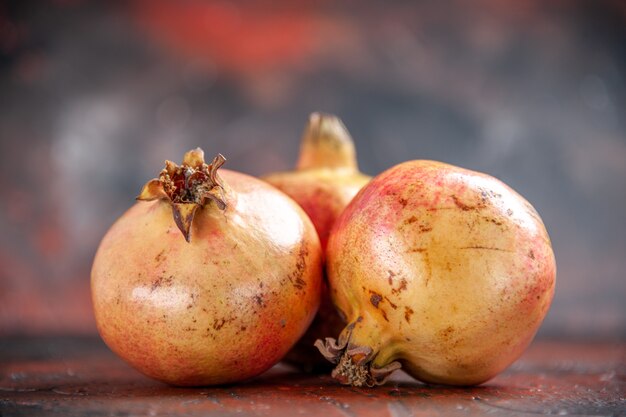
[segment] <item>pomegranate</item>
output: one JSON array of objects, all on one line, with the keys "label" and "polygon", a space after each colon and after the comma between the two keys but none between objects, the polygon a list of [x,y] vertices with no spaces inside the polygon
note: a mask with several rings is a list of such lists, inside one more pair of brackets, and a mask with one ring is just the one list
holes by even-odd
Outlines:
[{"label": "pomegranate", "polygon": [[395,166],[376,177],[358,194],[336,222],[327,247],[327,269],[333,301],[346,317],[348,324],[337,339],[317,340],[316,345],[325,356],[336,365],[332,375],[341,382],[357,386],[382,384],[394,370],[401,368],[423,382],[456,385],[474,385],[487,381],[517,359],[531,341],[549,308],[554,292],[556,265],[548,234],[537,212],[526,200],[502,182],[488,175],[433,161],[411,161]]},{"label": "pomegranate", "polygon": [[315,315],[320,299],[322,268],[321,248],[314,228],[307,216],[290,198],[264,182],[240,173],[219,169],[225,160],[220,154],[207,166],[201,149],[186,153],[181,167],[169,161],[159,177],[148,182],[139,195],[138,202],[115,223],[103,238],[94,261],[91,277],[93,304],[99,332],[109,347],[134,367],[148,376],[171,384],[186,386],[220,384],[244,380],[261,373],[279,361],[303,334]]},{"label": "pomegranate", "polygon": [[[371,178],[359,172],[357,163],[354,143],[344,124],[335,116],[313,112],[310,116],[302,138],[301,150],[295,171],[271,174],[263,178],[290,196],[301,206],[311,219],[318,233],[324,249],[330,230],[335,221],[354,196]],[[324,287],[320,309],[309,330],[287,356],[286,361],[296,365],[307,371],[321,372],[329,370],[331,364],[320,356],[314,345],[315,339],[340,332],[345,324],[338,315],[330,299],[328,292]]]}]

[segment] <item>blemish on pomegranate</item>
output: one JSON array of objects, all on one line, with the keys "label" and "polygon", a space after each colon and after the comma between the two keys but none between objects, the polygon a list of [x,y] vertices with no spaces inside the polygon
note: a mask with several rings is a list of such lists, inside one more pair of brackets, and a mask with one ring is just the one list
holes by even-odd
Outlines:
[{"label": "blemish on pomegranate", "polygon": [[308,246],[306,244],[302,244],[299,250],[298,257],[296,262],[295,269],[294,273],[289,275],[288,278],[292,285],[299,290],[302,290],[306,285],[306,281],[302,279],[306,268],[306,260],[309,254]]},{"label": "blemish on pomegranate", "polygon": [[222,318],[223,319],[215,319],[213,323],[212,328],[217,331],[219,331],[226,323],[228,321]]},{"label": "blemish on pomegranate", "polygon": [[413,248],[406,251],[409,253],[421,253],[426,252],[427,249],[423,248]]},{"label": "blemish on pomegranate", "polygon": [[164,252],[165,254],[165,249],[163,249],[160,253],[156,255],[155,260],[155,261],[160,262],[165,259]]},{"label": "blemish on pomegranate", "polygon": [[415,313],[414,312],[410,307],[405,306],[405,310],[404,317],[406,322],[409,323],[410,323],[411,316]]},{"label": "blemish on pomegranate", "polygon": [[528,254],[529,258],[533,259],[534,260],[535,260],[535,256],[533,250],[530,250]]},{"label": "blemish on pomegranate", "polygon": [[457,249],[471,249],[486,250],[490,250],[508,252],[512,252],[512,251],[505,249],[495,247],[479,246],[468,246],[464,247],[460,247]]},{"label": "blemish on pomegranate", "polygon": [[500,226],[504,223],[496,219],[491,217],[486,216],[482,218],[488,222],[490,222],[494,224]]},{"label": "blemish on pomegranate", "polygon": [[255,295],[254,298],[254,300],[258,305],[263,307],[264,306],[264,302],[263,297],[262,295]]},{"label": "blemish on pomegranate", "polygon": [[407,289],[407,282],[405,278],[402,278],[401,280],[398,288],[392,288],[392,290],[391,290],[393,294],[398,294]]},{"label": "blemish on pomegranate", "polygon": [[388,322],[389,322],[386,312],[384,309],[380,309],[381,314],[384,320]]},{"label": "blemish on pomegranate", "polygon": [[405,220],[404,224],[411,224],[417,221],[418,220],[416,216],[411,216],[411,217]]},{"label": "blemish on pomegranate", "polygon": [[467,205],[461,201],[459,199],[456,195],[452,195],[451,197],[455,205],[459,208],[464,211],[468,211],[474,209],[475,209],[475,207]]},{"label": "blemish on pomegranate", "polygon": [[425,233],[433,230],[431,226],[423,224],[420,224],[418,228],[420,233]]},{"label": "blemish on pomegranate", "polygon": [[379,304],[382,300],[383,299],[381,295],[377,293],[373,292],[372,291],[372,295],[370,297],[370,301],[373,306],[377,308]]},{"label": "blemish on pomegranate", "polygon": [[513,213],[513,210],[509,209],[508,208],[506,212],[509,217],[513,215],[514,211]]},{"label": "blemish on pomegranate", "polygon": [[397,309],[397,305],[390,301],[388,297],[385,296],[384,298],[394,310]]},{"label": "blemish on pomegranate", "polygon": [[404,198],[402,198],[398,200],[400,204],[403,208],[407,206],[408,202],[408,200]]},{"label": "blemish on pomegranate", "polygon": [[155,291],[158,288],[164,285],[170,285],[173,283],[174,277],[171,275],[167,277],[163,276],[160,276],[151,283],[151,292]]},{"label": "blemish on pomegranate", "polygon": [[454,328],[451,326],[449,326],[441,332],[442,336],[447,339],[448,338],[449,338],[454,331]]}]

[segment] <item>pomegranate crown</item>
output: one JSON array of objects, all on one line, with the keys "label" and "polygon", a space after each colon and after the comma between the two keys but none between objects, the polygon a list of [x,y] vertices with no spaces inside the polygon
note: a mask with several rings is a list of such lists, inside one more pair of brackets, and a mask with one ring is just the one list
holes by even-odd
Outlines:
[{"label": "pomegranate crown", "polygon": [[311,114],[302,136],[301,146],[299,159],[297,163],[297,169],[301,170],[314,169],[343,169],[351,171],[358,171],[358,167],[354,142],[350,134],[339,117],[329,114],[316,112]]},{"label": "pomegranate crown", "polygon": [[226,206],[223,182],[216,171],[225,163],[226,159],[223,155],[219,154],[207,165],[204,160],[204,152],[200,147],[186,152],[180,166],[169,160],[165,160],[165,168],[160,172],[159,177],[148,181],[143,187],[136,199],[142,201],[150,201],[158,199],[168,200],[171,204],[175,222],[188,243],[191,238],[191,225],[196,212],[199,207],[204,207],[209,201],[213,201],[220,210],[224,210]]}]

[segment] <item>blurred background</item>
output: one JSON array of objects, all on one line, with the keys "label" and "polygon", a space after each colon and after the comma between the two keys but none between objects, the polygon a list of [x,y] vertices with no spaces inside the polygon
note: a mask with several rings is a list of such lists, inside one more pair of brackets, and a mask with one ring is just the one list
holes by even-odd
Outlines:
[{"label": "blurred background", "polygon": [[228,157],[227,167],[255,175],[291,168],[296,161],[300,135],[310,112],[319,110],[339,114],[356,140],[362,171],[372,175],[406,159],[435,159],[496,175],[525,196],[539,210],[552,237],[558,265],[557,289],[552,308],[540,331],[540,337],[626,340],[626,4],[622,1],[520,1],[427,2],[239,1],[31,1],[0,1],[0,335],[96,334],[89,294],[90,265],[100,239],[114,220],[130,206],[143,183],[158,174],[166,157],[179,163],[185,150],[201,145],[209,156],[219,151]]}]

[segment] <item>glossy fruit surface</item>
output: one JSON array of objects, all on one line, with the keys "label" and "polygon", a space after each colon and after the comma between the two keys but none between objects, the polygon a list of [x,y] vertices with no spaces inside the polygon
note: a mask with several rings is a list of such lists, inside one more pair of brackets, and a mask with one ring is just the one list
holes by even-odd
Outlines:
[{"label": "glossy fruit surface", "polygon": [[[341,213],[361,188],[369,181],[370,177],[359,172],[354,143],[345,126],[337,116],[313,112],[310,116],[302,138],[300,156],[294,171],[275,173],[262,178],[280,189],[296,201],[310,217],[321,240],[322,248],[325,248],[330,230]],[[329,363],[322,357],[314,346],[315,340],[328,335],[338,333],[345,325],[332,304],[326,288],[322,296],[322,302],[316,318],[310,328],[286,358],[287,361],[298,366],[307,371],[327,371],[331,368]]]},{"label": "glossy fruit surface", "polygon": [[213,385],[244,380],[261,373],[279,361],[307,329],[319,306],[322,268],[321,249],[314,227],[301,209],[281,192],[261,181],[246,175],[226,170],[216,171],[224,160],[217,157],[211,165],[204,164],[202,151],[198,149],[186,154],[182,167],[168,161],[160,177],[145,185],[138,202],[113,225],[102,240],[94,261],[91,278],[94,309],[100,334],[111,349],[133,366],[148,376],[176,385]]},{"label": "glossy fruit surface", "polygon": [[349,320],[338,340],[330,339],[316,344],[327,358],[337,364],[333,374],[341,382],[354,385],[373,385],[382,383],[389,374],[400,367],[414,377],[425,382],[458,385],[473,385],[489,380],[517,359],[529,344],[547,312],[554,293],[556,265],[548,234],[537,212],[526,200],[499,180],[484,174],[433,161],[412,161],[395,166],[376,177],[357,195],[335,224],[327,248],[327,268],[333,301]]}]

